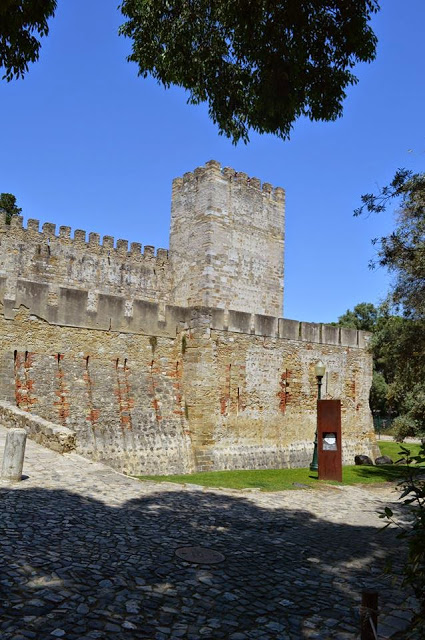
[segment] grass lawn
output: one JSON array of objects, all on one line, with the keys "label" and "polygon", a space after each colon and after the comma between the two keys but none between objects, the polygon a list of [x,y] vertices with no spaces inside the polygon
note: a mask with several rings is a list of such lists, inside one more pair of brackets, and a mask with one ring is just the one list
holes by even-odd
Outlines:
[{"label": "grass lawn", "polygon": [[[310,488],[318,488],[326,484],[339,484],[318,481],[317,474],[305,468],[297,469],[244,470],[208,472],[183,475],[153,476],[138,476],[140,480],[153,480],[159,482],[172,482],[182,484],[195,484],[210,487],[240,489],[258,488],[264,491],[278,491],[303,488],[302,484]],[[343,466],[343,485],[382,483],[396,481],[402,477],[405,466],[386,465],[377,467],[357,466]]]},{"label": "grass lawn", "polygon": [[[172,482],[182,484],[195,484],[210,487],[220,488],[245,489],[256,488],[265,491],[277,491],[293,489],[298,489],[305,487],[319,487],[325,484],[339,484],[318,481],[317,474],[305,468],[292,469],[246,470],[207,472],[184,475],[150,476],[137,476],[141,480],[153,480],[159,482]],[[401,479],[406,468],[400,465],[368,466],[353,466],[343,466],[343,485],[395,482]],[[395,461],[400,458],[400,444],[395,442],[380,441],[379,444],[382,455],[388,455]],[[411,455],[416,455],[419,451],[420,444],[410,444],[406,447],[411,450]]]},{"label": "grass lawn", "polygon": [[419,452],[420,445],[413,443],[399,444],[401,443],[396,442],[377,440],[377,444],[378,444],[382,454],[391,457],[394,462],[404,456],[400,455],[401,446],[410,450],[411,455],[417,455]]}]

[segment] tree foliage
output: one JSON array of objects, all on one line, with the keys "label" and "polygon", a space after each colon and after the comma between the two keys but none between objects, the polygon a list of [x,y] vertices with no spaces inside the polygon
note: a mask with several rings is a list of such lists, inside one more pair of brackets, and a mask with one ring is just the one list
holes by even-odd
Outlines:
[{"label": "tree foliage", "polygon": [[377,195],[369,194],[362,196],[362,206],[355,211],[355,215],[359,215],[365,211],[379,213],[385,210],[389,203],[394,199],[398,199],[400,204],[396,229],[390,235],[373,240],[378,249],[378,259],[370,265],[378,264],[385,267],[395,275],[395,282],[391,292],[390,301],[397,308],[401,309],[404,315],[413,319],[425,319],[425,174],[414,174],[407,170],[403,169],[397,171],[393,180],[389,186],[383,188]]},{"label": "tree foliage", "polygon": [[370,348],[373,356],[374,367],[372,384],[369,398],[371,410],[383,417],[390,415],[396,416],[393,425],[398,439],[425,433],[425,320],[391,314],[387,302],[377,308],[372,303],[360,303],[340,316],[336,325],[373,332]]},{"label": "tree foliage", "polygon": [[[367,194],[362,197],[362,205],[354,214],[359,215],[365,211],[381,213],[395,198],[400,203],[396,228],[393,233],[375,241],[378,247],[377,263],[388,268],[395,276],[392,288],[388,297],[386,312],[392,308],[403,312],[403,316],[387,316],[384,321],[378,321],[372,343],[376,366],[380,367],[388,384],[387,398],[390,402],[397,403],[399,415],[394,422],[399,437],[425,434],[425,174],[417,174],[404,169],[397,171],[391,184],[380,191],[377,195]],[[405,631],[403,637],[410,640],[418,640],[425,637],[425,481],[422,469],[410,470],[401,486],[403,490],[400,497],[409,510],[411,518],[406,523],[401,523],[393,517],[391,509],[387,507],[381,516],[401,527],[400,537],[407,542],[408,556],[404,568],[405,584],[412,586],[419,603],[420,609],[409,629]],[[401,453],[408,458],[408,462],[425,463],[425,445],[423,440],[420,455],[410,458],[409,450],[403,449]]]},{"label": "tree foliage", "polygon": [[247,141],[250,128],[260,133],[273,133],[284,139],[288,138],[294,122],[299,116],[306,116],[313,120],[334,120],[342,114],[346,88],[358,82],[351,70],[358,61],[372,61],[375,56],[376,38],[369,24],[372,14],[379,10],[378,0],[259,0],[255,2],[235,0],[123,0],[121,10],[127,20],[119,32],[133,40],[132,53],[128,59],[136,63],[143,78],[150,74],[166,88],[173,84],[189,90],[189,102],[195,104],[207,102],[210,116],[221,132],[236,142],[241,139]]},{"label": "tree foliage", "polygon": [[425,433],[425,319],[414,319],[407,317],[386,315],[378,324],[372,340],[372,351],[374,356],[376,369],[382,373],[388,385],[387,392],[387,403],[398,416],[394,422],[397,435],[400,439],[409,436]]},{"label": "tree foliage", "polygon": [[[385,305],[378,310],[378,314],[375,325],[366,329],[373,332],[370,348],[373,357],[374,367],[372,385],[370,393],[370,406],[373,412],[378,412],[382,416],[392,415],[396,417],[393,424],[397,438],[402,439],[409,436],[425,434],[425,321],[389,314]],[[350,311],[339,318],[343,321],[337,324],[352,328],[363,328],[350,319],[354,312]]]},{"label": "tree foliage", "polygon": [[378,265],[386,267],[395,277],[386,302],[377,318],[372,344],[376,370],[382,373],[388,386],[387,401],[399,414],[394,423],[400,437],[425,433],[425,174],[416,174],[403,169],[397,171],[392,182],[377,194],[362,195],[362,206],[355,211],[355,215],[370,212],[380,213],[386,210],[387,206],[395,201],[399,204],[396,226],[392,233],[373,241],[377,247],[377,257],[372,266]]},{"label": "tree foliage", "polygon": [[387,507],[379,514],[380,518],[388,520],[383,529],[394,523],[399,529],[398,538],[407,543],[408,550],[407,559],[404,565],[404,576],[403,585],[409,585],[413,590],[418,601],[419,609],[408,627],[404,632],[403,637],[407,640],[422,640],[425,636],[425,479],[423,466],[419,466],[425,464],[425,443],[422,443],[419,453],[415,456],[411,456],[410,449],[401,446],[400,456],[407,461],[405,476],[399,484],[402,491],[400,498],[408,511],[410,517],[401,522],[394,514],[391,508]]},{"label": "tree foliage", "polygon": [[385,369],[386,359],[378,357],[375,348],[376,334],[379,326],[381,331],[389,317],[381,313],[381,310],[371,303],[362,302],[356,305],[352,310],[348,309],[345,313],[338,317],[338,321],[333,325],[371,332],[374,333],[371,344],[371,350],[374,356],[373,365],[373,374],[372,383],[369,400],[371,410],[382,416],[387,416],[393,411],[393,407],[389,401],[389,388],[387,374]]},{"label": "tree foliage", "polygon": [[[358,82],[352,70],[357,62],[370,62],[375,58],[377,40],[369,24],[372,16],[380,9],[378,0],[260,0],[253,2],[241,0],[123,0],[120,7],[126,21],[118,31],[132,40],[132,53],[128,59],[137,63],[141,76],[151,75],[166,88],[176,84],[189,92],[189,102],[195,104],[206,102],[212,119],[221,132],[236,142],[241,139],[247,142],[250,129],[263,133],[272,133],[284,139],[289,137],[293,124],[301,115],[316,121],[331,121],[341,116],[347,87]],[[39,39],[49,33],[48,19],[54,16],[58,0],[2,0],[0,4],[0,64],[5,70],[4,78],[8,81],[25,76],[29,63],[38,60],[41,44]]]},{"label": "tree foliage", "polygon": [[6,224],[10,224],[13,215],[18,215],[21,213],[22,209],[17,206],[16,202],[16,198],[13,194],[7,193],[0,193],[0,212],[6,213]]},{"label": "tree foliage", "polygon": [[38,61],[41,44],[39,38],[49,33],[48,19],[54,15],[57,4],[56,0],[1,0],[0,5],[0,65],[5,71],[3,78],[9,81],[15,78],[22,78],[27,71],[29,63]]},{"label": "tree foliage", "polygon": [[348,309],[343,315],[338,318],[338,324],[339,326],[372,332],[375,328],[378,316],[378,309],[371,303],[362,302],[356,305],[352,311]]}]

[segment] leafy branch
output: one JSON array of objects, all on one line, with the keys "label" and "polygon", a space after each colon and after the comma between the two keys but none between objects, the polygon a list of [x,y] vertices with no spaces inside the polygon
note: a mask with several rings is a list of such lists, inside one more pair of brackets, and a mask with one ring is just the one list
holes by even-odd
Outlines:
[{"label": "leafy branch", "polygon": [[390,508],[386,507],[378,516],[382,519],[388,520],[383,529],[394,523],[400,530],[396,538],[407,541],[408,551],[407,560],[404,567],[404,577],[403,584],[411,586],[420,605],[420,609],[413,623],[411,630],[415,635],[405,637],[420,638],[415,633],[421,633],[425,628],[425,468],[421,465],[425,464],[425,442],[423,442],[418,455],[412,457],[408,448],[401,446],[400,454],[406,459],[406,475],[399,484],[402,490],[399,498],[407,508],[410,517],[407,523],[400,523]]},{"label": "leafy branch", "polygon": [[393,179],[390,184],[383,187],[378,194],[373,194],[369,193],[361,196],[362,205],[354,210],[354,216],[357,217],[365,213],[366,210],[369,213],[381,213],[385,211],[389,202],[395,198],[402,195],[405,189],[406,183],[413,177],[413,172],[404,168],[397,170]]}]

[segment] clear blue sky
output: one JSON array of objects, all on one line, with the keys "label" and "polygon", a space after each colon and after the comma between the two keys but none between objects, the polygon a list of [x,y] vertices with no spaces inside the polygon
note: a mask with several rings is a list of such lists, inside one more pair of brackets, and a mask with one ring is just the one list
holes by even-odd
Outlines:
[{"label": "clear blue sky", "polygon": [[373,22],[379,41],[377,60],[357,68],[360,83],[348,91],[343,118],[334,123],[311,123],[304,120],[298,122],[288,143],[271,136],[252,135],[250,144],[236,146],[218,134],[204,107],[188,106],[182,89],[163,90],[151,79],[138,79],[135,65],[125,62],[131,44],[116,34],[122,19],[115,0],[60,0],[49,37],[44,40],[40,61],[32,66],[24,80],[0,84],[1,143],[0,148],[0,192],[14,192],[26,218],[32,218],[168,248],[171,179],[212,159],[287,189],[284,316],[301,320],[330,322],[361,301],[380,302],[388,287],[388,276],[382,269],[371,273],[367,263],[374,253],[370,238],[388,233],[394,224],[391,213],[359,220],[351,215],[362,194],[388,183],[397,168],[406,166],[416,171],[424,171],[425,37],[425,0],[382,0],[383,8]]}]

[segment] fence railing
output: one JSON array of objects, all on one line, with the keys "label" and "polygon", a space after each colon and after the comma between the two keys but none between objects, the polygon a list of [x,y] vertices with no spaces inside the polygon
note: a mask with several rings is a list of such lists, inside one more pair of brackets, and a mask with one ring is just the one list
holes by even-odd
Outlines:
[{"label": "fence railing", "polygon": [[394,416],[373,416],[373,421],[375,433],[379,436],[382,434],[384,435],[390,432],[395,418]]}]

